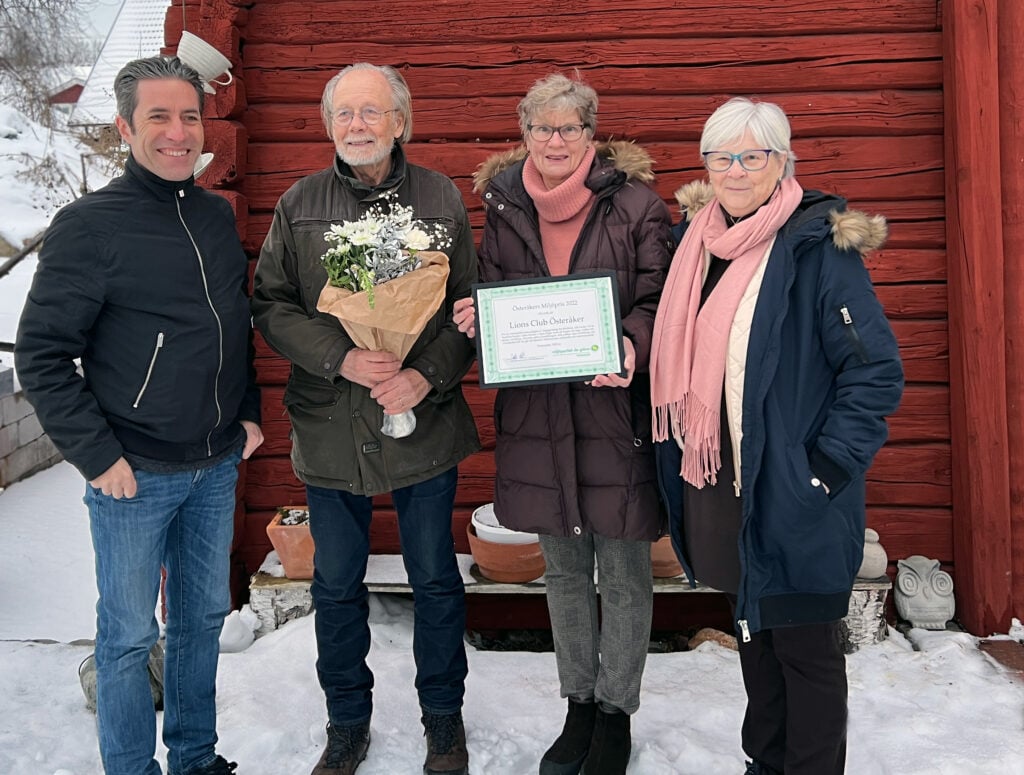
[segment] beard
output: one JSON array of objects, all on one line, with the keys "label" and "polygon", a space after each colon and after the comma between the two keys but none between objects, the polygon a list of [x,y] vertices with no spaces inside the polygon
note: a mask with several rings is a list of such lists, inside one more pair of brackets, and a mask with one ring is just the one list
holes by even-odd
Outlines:
[{"label": "beard", "polygon": [[369,135],[375,142],[371,145],[358,148],[346,145],[343,141],[336,144],[336,149],[341,160],[351,167],[360,167],[376,165],[390,157],[395,143],[394,138],[389,136],[380,137]]}]

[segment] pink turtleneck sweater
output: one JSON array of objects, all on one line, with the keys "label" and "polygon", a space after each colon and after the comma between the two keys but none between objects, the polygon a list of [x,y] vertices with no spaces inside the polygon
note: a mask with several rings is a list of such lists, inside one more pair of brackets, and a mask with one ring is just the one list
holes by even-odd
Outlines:
[{"label": "pink turtleneck sweater", "polygon": [[527,157],[523,170],[523,183],[538,212],[541,243],[550,274],[555,277],[568,274],[570,257],[586,218],[595,202],[595,195],[585,185],[595,154],[594,146],[590,145],[577,168],[570,177],[552,189],[548,190],[531,158]]}]

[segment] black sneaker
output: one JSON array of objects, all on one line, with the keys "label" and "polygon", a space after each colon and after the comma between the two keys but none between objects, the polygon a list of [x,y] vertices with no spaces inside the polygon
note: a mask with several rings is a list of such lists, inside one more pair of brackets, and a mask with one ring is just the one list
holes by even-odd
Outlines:
[{"label": "black sneaker", "polygon": [[327,745],[317,764],[310,775],[353,775],[361,762],[366,758],[370,739],[370,725],[368,721],[362,724],[338,727],[330,724],[327,727]]},{"label": "black sneaker", "polygon": [[468,775],[468,756],[464,726],[461,712],[443,715],[438,715],[425,712],[421,719],[428,748],[423,770],[424,775]]},{"label": "black sneaker", "polygon": [[238,767],[237,763],[226,761],[223,757],[218,755],[214,761],[202,768],[190,771],[187,775],[232,775]]}]

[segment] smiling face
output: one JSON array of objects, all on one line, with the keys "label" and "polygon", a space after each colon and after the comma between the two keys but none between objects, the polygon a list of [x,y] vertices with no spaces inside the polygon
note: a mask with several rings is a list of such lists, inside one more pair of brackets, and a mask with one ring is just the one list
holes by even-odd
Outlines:
[{"label": "smiling face", "polygon": [[[585,155],[589,144],[591,134],[589,129],[585,129],[582,136],[571,142],[566,142],[557,131],[546,141],[534,140],[528,131],[524,139],[531,158],[546,187],[550,190],[566,180],[575,172]],[[554,128],[570,125],[578,125],[582,123],[578,111],[567,109],[555,111],[542,111],[533,116],[529,123],[534,126],[544,125]]]},{"label": "smiling face", "polygon": [[[723,172],[707,171],[715,195],[722,206],[732,217],[742,217],[755,211],[769,198],[781,178],[786,160],[786,153],[772,152],[769,157],[767,165],[763,169],[753,172],[743,169],[738,160],[734,160],[729,169]],[[742,137],[715,150],[738,154],[746,150],[761,149],[765,146],[757,142],[748,129]]]},{"label": "smiling face", "polygon": [[[380,72],[369,70],[353,70],[340,79],[335,87],[332,102],[333,114],[340,109],[347,109],[353,112],[351,120],[347,125],[332,124],[333,138],[339,158],[350,166],[359,178],[377,183],[382,181],[390,169],[390,155],[396,139],[401,137],[404,127],[404,118],[395,108],[392,92],[387,80]],[[378,124],[368,124],[363,120],[361,110],[372,108],[384,114]]]},{"label": "smiling face", "polygon": [[137,85],[137,102],[130,125],[123,117],[117,115],[115,122],[122,139],[129,145],[133,158],[143,167],[164,180],[171,181],[183,181],[190,178],[203,147],[204,137],[199,99],[194,86],[188,82],[175,78],[141,79]]}]

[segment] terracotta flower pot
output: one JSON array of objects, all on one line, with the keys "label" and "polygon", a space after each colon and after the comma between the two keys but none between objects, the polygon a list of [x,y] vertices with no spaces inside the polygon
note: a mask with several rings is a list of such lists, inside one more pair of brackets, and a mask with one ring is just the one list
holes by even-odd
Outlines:
[{"label": "terracotta flower pot", "polygon": [[651,545],[652,576],[656,578],[669,578],[677,576],[683,573],[682,567],[676,555],[672,545],[670,536],[665,535]]},{"label": "terracotta flower pot", "polygon": [[307,506],[288,506],[279,508],[275,516],[266,528],[268,536],[277,553],[287,578],[301,580],[313,578],[313,564],[314,544],[309,525],[308,518],[300,524],[280,524],[291,510],[306,510]]},{"label": "terracotta flower pot", "polygon": [[525,583],[539,578],[545,572],[545,564],[539,542],[520,544],[496,543],[479,538],[471,521],[467,526],[467,533],[472,555],[482,575],[492,581],[508,583]]}]

